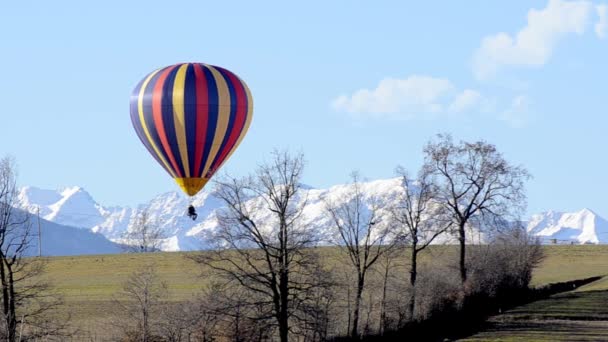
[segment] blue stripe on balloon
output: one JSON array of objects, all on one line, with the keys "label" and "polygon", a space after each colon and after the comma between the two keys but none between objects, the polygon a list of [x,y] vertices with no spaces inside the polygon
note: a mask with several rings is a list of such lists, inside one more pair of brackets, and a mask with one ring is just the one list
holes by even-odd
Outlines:
[{"label": "blue stripe on balloon", "polygon": [[[160,75],[165,68],[163,68],[152,77],[142,95],[143,99],[142,104],[143,114],[147,129],[150,134],[151,138],[162,153],[165,160],[168,160],[163,150],[153,121],[152,108],[152,91]],[[131,99],[131,103],[132,109],[131,113],[132,121],[135,127],[138,136],[146,148],[157,162],[171,175],[171,172],[165,166],[161,159],[157,155],[147,138],[143,130],[143,124],[140,120],[138,106],[139,94],[143,80],[138,87],[133,93]],[[145,80],[149,75],[149,74],[143,79]]]},{"label": "blue stripe on balloon", "polygon": [[[202,67],[207,82],[208,96],[208,122],[202,161],[201,162],[201,173],[207,161],[211,147],[214,142],[215,133],[218,119],[218,110],[219,98],[217,84],[212,72],[203,64]],[[201,175],[201,177],[206,177],[206,175]]]},{"label": "blue stripe on balloon", "polygon": [[176,75],[179,69],[179,65],[170,71],[162,87],[162,98],[161,105],[163,124],[169,146],[179,170],[177,173],[185,176],[185,169],[183,165],[176,133],[174,119],[173,96],[173,89]]},{"label": "blue stripe on balloon", "polygon": [[196,100],[196,81],[193,64],[189,64],[186,71],[184,93],[184,110],[186,130],[186,138],[188,149],[188,160],[190,168],[190,174],[184,177],[198,177],[198,175],[194,175],[195,164],[196,128],[196,119],[197,121],[196,109],[197,105]]},{"label": "blue stripe on balloon", "polygon": [[235,86],[232,82],[230,77],[226,74],[226,70],[219,67],[215,67],[224,78],[228,87],[230,98],[230,109],[229,120],[226,132],[222,140],[220,147],[210,168],[210,170],[215,170],[220,165],[218,165],[221,161],[219,160],[223,153],[222,153],[226,146],[233,129],[235,125],[237,109],[237,104],[238,104],[236,91]]},{"label": "blue stripe on balloon", "polygon": [[130,116],[132,124],[135,130],[138,137],[143,144],[145,148],[149,151],[155,160],[160,163],[162,167],[166,169],[160,160],[157,156],[145,135],[139,115],[138,105],[139,93],[144,82],[148,75],[140,81],[133,91],[130,100]]}]

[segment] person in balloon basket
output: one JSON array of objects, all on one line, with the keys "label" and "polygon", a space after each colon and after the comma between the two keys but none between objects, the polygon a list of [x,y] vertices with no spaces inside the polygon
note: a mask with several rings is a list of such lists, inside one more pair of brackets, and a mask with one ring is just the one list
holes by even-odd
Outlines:
[{"label": "person in balloon basket", "polygon": [[196,219],[198,215],[197,215],[195,207],[192,205],[191,204],[188,208],[188,216],[193,219],[191,220],[196,220]]}]

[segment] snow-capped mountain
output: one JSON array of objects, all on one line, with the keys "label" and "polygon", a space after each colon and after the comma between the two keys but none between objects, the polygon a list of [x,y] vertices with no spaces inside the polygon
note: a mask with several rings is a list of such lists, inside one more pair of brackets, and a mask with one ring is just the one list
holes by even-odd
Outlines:
[{"label": "snow-capped mountain", "polygon": [[[39,189],[34,187],[26,187],[21,189],[19,197],[24,208],[34,214],[39,210],[42,218],[62,224],[74,226],[100,233],[112,241],[119,243],[129,243],[122,238],[133,225],[139,213],[146,207],[151,221],[156,223],[163,230],[165,237],[160,249],[167,251],[177,251],[199,249],[207,247],[204,237],[217,227],[216,211],[224,206],[223,202],[214,195],[213,191],[205,190],[193,197],[191,202],[183,194],[176,192],[169,192],[157,196],[150,201],[135,208],[121,207],[105,207],[99,204],[83,189],[79,187],[64,188],[56,191]],[[304,222],[312,226],[319,240],[330,241],[330,223],[324,209],[324,199],[336,202],[343,200],[352,185],[339,185],[326,189],[317,189],[303,184],[301,188],[298,200],[301,204],[306,203],[303,215]],[[401,179],[393,179],[372,181],[360,184],[366,198],[378,197],[386,204],[396,199],[399,192]],[[198,214],[197,220],[193,221],[185,215],[189,203],[195,206]],[[262,199],[250,199],[254,203]]]},{"label": "snow-capped mountain", "polygon": [[[79,187],[64,188],[56,191],[28,187],[21,189],[20,198],[24,208],[33,213],[39,210],[42,218],[64,225],[74,226],[102,234],[112,242],[125,243],[124,235],[131,228],[142,209],[146,207],[150,219],[163,230],[165,238],[161,246],[161,250],[170,251],[192,250],[209,247],[204,240],[217,226],[216,212],[223,207],[223,202],[217,198],[212,190],[205,190],[193,197],[192,202],[184,195],[178,192],[169,192],[157,196],[150,201],[135,208],[123,207],[105,207],[96,202],[85,190]],[[601,243],[608,242],[608,222],[585,208],[577,213],[564,213],[550,212],[534,215],[528,223],[528,231],[542,238],[545,243],[555,239],[559,242],[572,241],[579,243]],[[352,185],[338,185],[325,189],[318,189],[308,186],[302,186],[297,200],[304,206],[303,221],[313,227],[318,239],[326,242],[331,240],[333,230],[325,210],[326,201],[341,203],[348,200],[348,195]],[[361,190],[368,201],[373,198],[379,202],[380,207],[388,207],[397,200],[401,190],[401,178],[391,178],[360,183]],[[190,202],[197,208],[198,219],[193,221],[184,214]],[[251,204],[261,203],[259,198],[251,198]],[[472,234],[468,236],[483,240],[483,236]],[[448,237],[436,242],[445,242]],[[269,215],[261,211],[259,215]]]},{"label": "snow-capped mountain", "polygon": [[22,206],[32,213],[36,213],[40,209],[40,215],[43,219],[64,225],[82,228],[90,228],[104,222],[109,212],[94,201],[90,194],[80,187],[72,187],[61,189],[56,191],[39,189],[34,187],[25,187],[20,190],[19,196]]},{"label": "snow-capped mountain", "polygon": [[528,223],[527,229],[529,233],[538,236],[546,242],[562,243],[566,242],[585,243],[608,243],[608,221],[600,217],[592,211],[586,208],[577,212],[571,213],[567,213],[551,211],[533,215]]}]

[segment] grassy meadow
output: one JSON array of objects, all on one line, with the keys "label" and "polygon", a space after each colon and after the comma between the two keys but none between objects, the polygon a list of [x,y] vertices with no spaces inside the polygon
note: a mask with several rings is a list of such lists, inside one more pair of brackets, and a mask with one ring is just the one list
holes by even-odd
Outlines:
[{"label": "grassy meadow", "polygon": [[[46,258],[48,262],[46,276],[64,297],[66,311],[70,313],[74,325],[86,331],[103,334],[116,309],[113,299],[118,297],[123,284],[133,272],[148,265],[154,265],[161,280],[168,285],[170,300],[178,302],[192,298],[201,292],[209,280],[208,273],[188,257],[189,253],[176,253],[166,252],[161,253],[52,257]],[[608,275],[608,246],[583,245],[572,246],[545,246],[546,258],[535,272],[532,281],[535,286],[596,276]],[[545,301],[535,302],[508,313],[516,320],[532,317],[536,321],[546,318],[544,309],[550,310],[552,304],[565,308],[565,315],[583,313],[608,320],[608,276],[598,281],[576,289],[574,293],[563,294]],[[430,263],[448,259],[456,252],[455,246],[434,246],[423,253],[422,263]],[[339,252],[336,247],[318,248],[323,260],[329,268],[342,269]],[[484,340],[501,340],[505,337],[504,332],[493,337],[491,331],[474,338]],[[593,325],[608,332],[607,322],[589,322]],[[406,271],[403,265],[396,268],[394,272],[403,272],[405,277]],[[500,326],[495,326],[494,333],[500,332]]]},{"label": "grassy meadow", "polygon": [[605,276],[599,280],[564,293],[557,294],[545,299],[530,303],[513,309],[491,318],[483,331],[465,340],[470,341],[520,341],[524,342],[545,341],[608,341],[608,275],[608,246],[582,245],[573,246],[546,246],[547,257],[533,276],[533,285],[537,286],[545,284],[585,278],[596,276]]}]

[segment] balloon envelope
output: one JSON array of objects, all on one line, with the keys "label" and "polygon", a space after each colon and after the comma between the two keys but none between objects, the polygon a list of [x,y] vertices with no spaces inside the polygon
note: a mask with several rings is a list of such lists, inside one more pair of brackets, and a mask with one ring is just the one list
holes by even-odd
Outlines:
[{"label": "balloon envelope", "polygon": [[253,102],[250,91],[244,82],[233,73],[220,67],[198,63],[184,63],[170,66],[157,70],[147,75],[133,90],[130,102],[130,114],[133,125],[138,136],[146,148],[156,160],[176,181],[186,194],[192,196],[202,189],[208,181],[237,148],[247,131],[252,119]]}]

